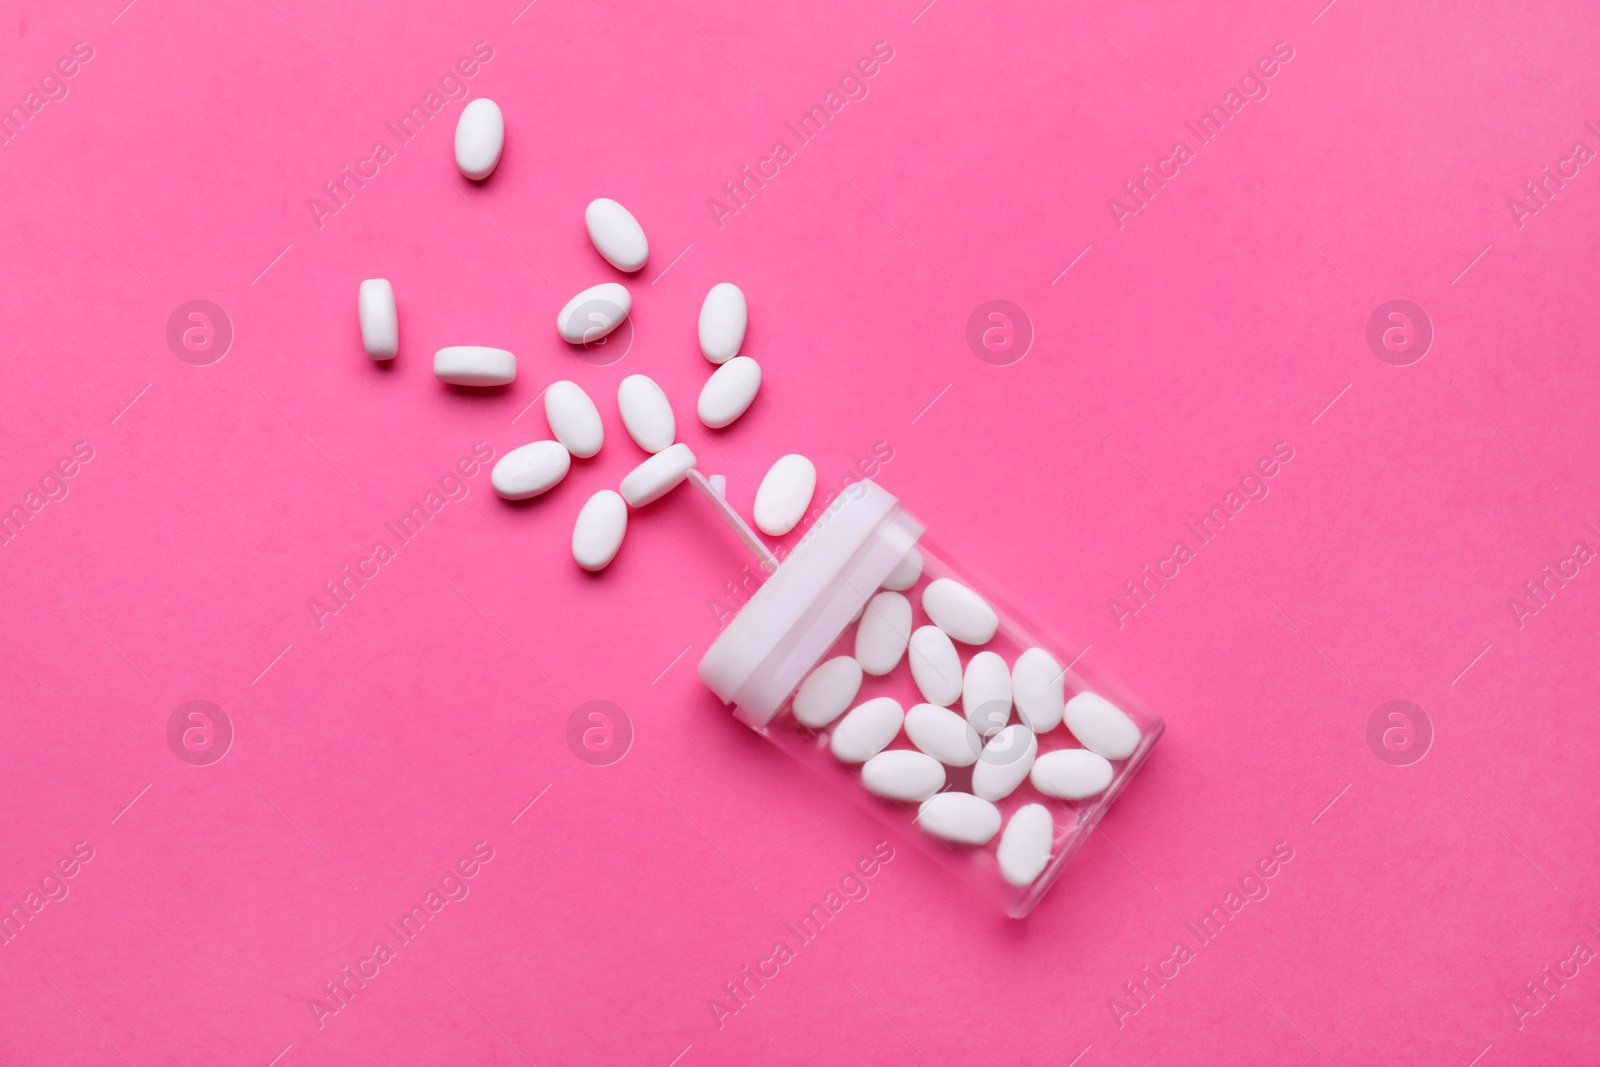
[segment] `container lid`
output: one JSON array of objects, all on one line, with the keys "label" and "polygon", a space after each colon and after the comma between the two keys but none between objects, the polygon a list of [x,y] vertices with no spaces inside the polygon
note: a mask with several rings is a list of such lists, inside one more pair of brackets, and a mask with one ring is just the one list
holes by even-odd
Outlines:
[{"label": "container lid", "polygon": [[771,720],[792,692],[848,626],[922,534],[924,527],[906,512],[895,497],[869,480],[855,483],[842,492],[701,658],[698,670],[701,680],[725,703],[736,704],[739,718],[760,729]]}]

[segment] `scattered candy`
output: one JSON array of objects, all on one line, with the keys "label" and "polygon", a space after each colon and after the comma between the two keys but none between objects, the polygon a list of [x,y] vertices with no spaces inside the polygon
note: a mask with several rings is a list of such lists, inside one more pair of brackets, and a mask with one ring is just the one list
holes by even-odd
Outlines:
[{"label": "scattered candy", "polygon": [[756,494],[753,511],[756,526],[769,536],[780,537],[790,532],[802,519],[814,495],[817,477],[815,466],[804,455],[788,454],[776,461],[764,476]]},{"label": "scattered candy", "polygon": [[453,346],[440,349],[434,355],[434,372],[436,377],[449,384],[476,387],[492,387],[508,384],[516,378],[516,358],[511,352],[501,349],[479,346]]},{"label": "scattered candy", "polygon": [[497,167],[503,150],[505,135],[504,115],[495,101],[480,97],[468,103],[459,116],[455,133],[454,150],[457,165],[463,175],[475,181],[486,179]]},{"label": "scattered candy", "polygon": [[608,566],[619,551],[626,531],[628,507],[623,498],[614,490],[604,489],[590,497],[578,514],[573,530],[572,549],[575,561],[587,571],[599,571]]},{"label": "scattered candy", "polygon": [[619,488],[622,497],[631,507],[642,507],[659,499],[686,479],[688,472],[696,466],[696,458],[687,445],[678,442],[655,454],[633,469],[623,480]]},{"label": "scattered candy", "polygon": [[716,370],[703,388],[698,401],[697,412],[702,423],[711,428],[722,428],[732,423],[750,407],[760,387],[762,376],[760,367],[754,360],[744,356],[735,356]]},{"label": "scattered candy", "polygon": [[604,442],[604,430],[597,408],[585,391],[574,382],[562,380],[548,385],[544,397],[545,413],[552,432],[574,457],[589,458],[598,453]]},{"label": "scattered candy", "polygon": [[723,364],[737,355],[742,345],[748,325],[748,310],[745,296],[739,286],[725,282],[713,286],[703,302],[698,321],[698,337],[701,350],[706,359],[715,364]]},{"label": "scattered candy", "polygon": [[395,297],[391,283],[385,279],[369,279],[361,281],[358,298],[358,314],[364,348],[368,356],[375,360],[392,360],[398,352],[398,323]]},{"label": "scattered candy", "polygon": [[572,460],[566,448],[556,441],[538,441],[517,448],[505,454],[495,465],[491,473],[491,484],[498,494],[506,499],[521,500],[541,495],[559,483],[567,475]]},{"label": "scattered candy", "polygon": [[618,202],[607,198],[600,198],[590,202],[585,211],[585,221],[588,234],[597,251],[613,266],[625,272],[636,272],[645,265],[649,254],[649,245],[644,231],[634,216]]},{"label": "scattered candy", "polygon": [[643,374],[634,374],[624,378],[618,387],[618,405],[624,425],[637,445],[648,452],[660,452],[675,441],[676,425],[673,410],[665,394],[653,380]]},{"label": "scattered candy", "polygon": [[572,344],[588,344],[607,336],[621,325],[631,310],[631,295],[625,286],[613,281],[593,286],[578,293],[565,304],[557,316],[557,329],[562,338]]}]

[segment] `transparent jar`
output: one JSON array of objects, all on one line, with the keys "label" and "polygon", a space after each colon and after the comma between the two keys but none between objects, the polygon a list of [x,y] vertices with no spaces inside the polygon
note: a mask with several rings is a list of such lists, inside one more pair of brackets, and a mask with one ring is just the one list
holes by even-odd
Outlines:
[{"label": "transparent jar", "polygon": [[955,562],[924,535],[924,527],[893,496],[871,481],[855,482],[832,503],[781,564],[706,479],[693,471],[689,477],[771,574],[701,658],[699,677],[746,724],[841,789],[906,840],[1016,918],[1032,911],[1151,752],[1165,723],[1112,679],[1078,663],[1080,651],[1025,623],[1012,600]]}]

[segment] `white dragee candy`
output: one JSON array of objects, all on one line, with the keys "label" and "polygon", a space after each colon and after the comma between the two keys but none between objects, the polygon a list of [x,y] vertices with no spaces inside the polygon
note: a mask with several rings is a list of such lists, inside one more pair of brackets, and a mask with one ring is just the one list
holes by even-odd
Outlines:
[{"label": "white dragee candy", "polygon": [[735,356],[716,370],[704,385],[698,401],[697,412],[700,419],[707,427],[720,428],[729,425],[747,410],[755,398],[762,380],[761,369],[755,361],[745,356]]},{"label": "white dragee candy", "polygon": [[567,302],[557,315],[557,329],[562,338],[573,345],[591,343],[608,335],[620,326],[631,310],[631,295],[625,286],[613,281],[593,286],[578,293]]},{"label": "white dragee candy", "polygon": [[863,673],[855,658],[848,656],[836,656],[819,665],[801,684],[793,699],[793,710],[796,718],[802,725],[815,729],[825,727],[846,710],[854,700],[861,686]]},{"label": "white dragee candy", "polygon": [[963,677],[958,653],[947,635],[935,626],[922,626],[913,632],[909,643],[910,669],[919,690],[928,703],[944,707],[951,705],[962,695]]},{"label": "white dragee candy", "polygon": [[512,450],[498,460],[491,471],[491,483],[495,491],[502,497],[515,500],[535,497],[549,490],[565,477],[570,467],[571,460],[566,448],[556,441],[537,441]]},{"label": "white dragee candy", "polygon": [[873,675],[887,675],[897,666],[905,652],[911,631],[912,609],[909,601],[901,593],[881,592],[871,598],[862,616],[855,635],[855,657],[864,672]]},{"label": "white dragee candy", "polygon": [[1012,668],[1013,694],[1019,718],[1037,734],[1046,733],[1060,724],[1065,704],[1064,687],[1064,672],[1055,658],[1043,649],[1035,647],[1028,649],[1019,656]]},{"label": "white dragee candy", "polygon": [[495,169],[501,157],[505,136],[504,114],[494,101],[480,97],[468,103],[460,114],[455,132],[454,148],[457,165],[463,175],[472,180],[480,181],[488,177]]},{"label": "white dragee candy", "polygon": [[396,303],[392,284],[387,279],[366,279],[360,283],[358,295],[358,315],[364,348],[368,356],[375,360],[389,360],[396,356],[398,349],[398,324]]},{"label": "white dragee candy", "polygon": [[627,527],[627,504],[617,492],[607,489],[592,495],[580,511],[574,526],[572,542],[573,557],[587,571],[601,571],[614,559],[621,546]]},{"label": "white dragee candy", "polygon": [[589,458],[598,453],[604,441],[604,430],[597,408],[585,391],[574,382],[564,380],[553,383],[545,389],[544,404],[547,420],[554,435],[572,455],[581,458]]},{"label": "white dragee candy", "polygon": [[814,464],[802,454],[788,454],[777,460],[762,479],[754,500],[753,511],[756,526],[769,536],[780,537],[790,532],[802,519],[814,495],[817,476]]},{"label": "white dragee candy", "polygon": [[896,591],[903,591],[912,587],[920,577],[923,567],[923,559],[919,551],[913,546],[890,573],[883,583],[883,588]]},{"label": "white dragee candy", "polygon": [[973,768],[972,777],[972,792],[986,800],[997,801],[1009,795],[1028,777],[1037,753],[1037,740],[1028,728],[1018,723],[1005,728],[989,739]]},{"label": "white dragee candy", "polygon": [[1101,696],[1091,693],[1079,693],[1066,703],[1064,715],[1065,723],[1070,731],[1085,748],[1110,760],[1119,760],[1129,757],[1137,747],[1141,736],[1139,728],[1123,711]]},{"label": "white dragee candy", "polygon": [[922,592],[922,606],[929,618],[953,639],[967,644],[983,645],[993,638],[998,627],[998,618],[995,612],[977,593],[952,579],[941,578],[933,581]]},{"label": "white dragee candy", "polygon": [[1013,693],[1010,672],[1001,656],[991,651],[980,651],[968,661],[962,685],[962,707],[968,722],[983,736],[989,736],[1004,727],[1010,719]]},{"label": "white dragee candy", "polygon": [[862,767],[862,784],[868,791],[885,798],[913,802],[924,801],[939,791],[945,784],[944,768],[937,759],[918,751],[897,749],[881,752],[867,760]]},{"label": "white dragee candy", "polygon": [[622,496],[628,504],[635,508],[642,507],[659,499],[686,479],[689,470],[696,466],[696,457],[686,444],[677,443],[655,454],[636,467],[625,476],[619,488]]},{"label": "white dragee candy", "polygon": [[1053,822],[1048,809],[1039,804],[1027,804],[1017,810],[1006,827],[997,850],[997,859],[1002,875],[1011,885],[1020,887],[1029,885],[1042,873],[1049,861],[1053,840]]},{"label": "white dragee candy", "polygon": [[516,358],[513,353],[502,349],[480,346],[452,346],[437,350],[434,357],[434,374],[442,381],[456,385],[479,387],[490,387],[508,384],[516,378]]},{"label": "white dragee candy", "polygon": [[981,846],[991,840],[1000,829],[1002,818],[1000,811],[994,804],[968,793],[942,792],[928,799],[920,806],[917,822],[928,833],[952,842]]},{"label": "white dragee candy", "polygon": [[946,708],[924,703],[915,705],[906,712],[904,727],[907,736],[918,749],[946,765],[953,767],[966,767],[976,763],[983,747],[983,743],[977,732],[959,715]]},{"label": "white dragee candy", "polygon": [[900,731],[904,716],[900,704],[891,697],[878,697],[858,705],[837,722],[830,739],[830,749],[837,758],[846,763],[863,763],[883,750]]},{"label": "white dragee candy", "polygon": [[1030,773],[1030,781],[1038,791],[1048,796],[1073,800],[1086,798],[1102,792],[1110,783],[1114,773],[1112,765],[1103,757],[1086,749],[1071,748],[1052,751],[1037,756]]},{"label": "white dragee candy", "polygon": [[704,299],[698,321],[698,337],[701,350],[706,359],[715,364],[723,364],[737,355],[742,345],[748,325],[748,312],[746,299],[741,289],[732,283],[723,282],[713,286]]},{"label": "white dragee candy", "polygon": [[674,442],[676,429],[674,413],[666,395],[653,380],[643,374],[633,374],[623,379],[618,387],[618,405],[625,427],[637,445],[648,452],[660,452]]},{"label": "white dragee candy", "polygon": [[645,265],[649,254],[648,240],[636,217],[618,202],[607,198],[599,198],[589,203],[585,211],[585,222],[589,237],[597,250],[611,265],[625,272],[636,272]]}]

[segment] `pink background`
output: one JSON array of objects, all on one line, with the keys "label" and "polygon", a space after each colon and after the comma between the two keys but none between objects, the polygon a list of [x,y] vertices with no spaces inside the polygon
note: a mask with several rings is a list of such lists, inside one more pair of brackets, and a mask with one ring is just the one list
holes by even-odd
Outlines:
[{"label": "pink background", "polygon": [[[0,552],[5,725],[0,772],[0,905],[17,906],[79,841],[94,855],[0,952],[0,1062],[145,1065],[963,1063],[1550,1064],[1595,1054],[1600,967],[1562,961],[1600,949],[1593,705],[1600,580],[1591,562],[1520,628],[1509,601],[1600,526],[1594,313],[1600,178],[1588,164],[1521,227],[1507,201],[1600,126],[1596,14],[1579,1],[988,4],[951,0],[850,4],[390,2],[71,0],[5,16],[0,103],[16,102],[82,40],[94,56],[0,151],[5,297],[0,303],[0,501],[9,509],[82,440],[94,455]],[[614,384],[632,371],[652,374],[678,405],[682,432],[742,509],[778,454],[804,451],[833,486],[886,441],[880,476],[955,554],[979,564],[1169,721],[1155,756],[1037,913],[1015,923],[971,899],[908,847],[720,1029],[709,1004],[883,838],[873,822],[729,718],[694,678],[724,586],[744,562],[687,493],[636,515],[616,565],[589,579],[569,559],[570,524],[582,500],[638,462],[615,414]],[[307,604],[481,440],[499,454],[547,433],[534,397],[567,376],[599,400],[610,443],[548,496],[522,507],[498,501],[482,473],[320,630]],[[553,314],[579,288],[616,277],[584,239],[582,206],[603,194],[631,207],[652,239],[623,360],[591,367],[555,337]],[[766,385],[742,421],[708,437],[690,413],[707,368],[693,341],[699,300],[722,279],[745,288]],[[385,130],[479,40],[494,51],[467,85],[503,105],[510,134],[499,172],[469,188],[450,160],[455,99],[408,145]],[[1120,628],[1107,603],[1280,440],[1296,457],[1193,563]],[[868,88],[720,229],[706,203],[881,40],[894,50]],[[1281,40],[1294,51],[1267,88],[1119,230],[1107,204]],[[321,1028],[309,1005],[480,841],[494,852],[467,887]],[[1294,852],[1269,889],[1138,1009],[1124,992],[1281,841]],[[431,351],[458,342],[511,348],[522,370],[509,390],[469,396],[431,378]],[[1422,305],[1437,334],[1420,363],[1391,367],[1366,346],[1367,316],[1395,297]],[[1020,362],[992,367],[967,348],[967,317],[990,298],[1020,304],[1037,334]],[[167,747],[168,716],[191,698],[217,702],[237,732],[221,762],[191,767]],[[168,350],[167,316],[191,298],[217,302],[236,332],[224,359],[194,367]],[[1421,705],[1436,736],[1421,762],[1391,767],[1367,747],[1367,718],[1391,698]],[[621,762],[592,767],[567,746],[567,717],[591,698],[624,708],[635,735]],[[358,347],[356,286],[386,276],[400,294],[402,354],[375,368]],[[306,201],[381,138],[396,154],[320,230]]]}]

